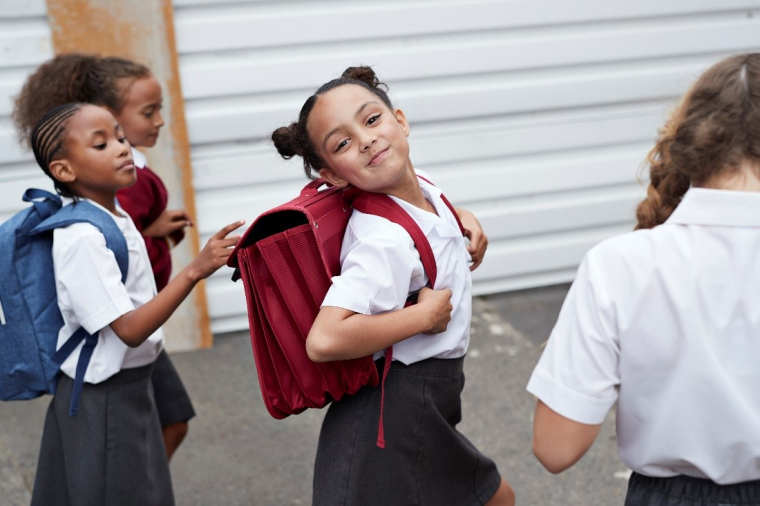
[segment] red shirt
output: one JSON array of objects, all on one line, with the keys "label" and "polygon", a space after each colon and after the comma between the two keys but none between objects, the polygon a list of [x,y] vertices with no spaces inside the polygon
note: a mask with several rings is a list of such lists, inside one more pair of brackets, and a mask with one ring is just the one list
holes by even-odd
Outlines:
[{"label": "red shirt", "polygon": [[[155,221],[167,207],[168,193],[161,179],[148,166],[137,168],[137,181],[133,186],[119,190],[117,194],[117,198],[122,208],[130,215],[137,229],[141,232]],[[147,237],[143,235],[156,283],[157,289],[159,291],[167,285],[172,271],[170,248],[167,238],[159,237]],[[178,243],[184,236],[184,232],[180,229],[177,234],[172,234],[172,239]]]}]

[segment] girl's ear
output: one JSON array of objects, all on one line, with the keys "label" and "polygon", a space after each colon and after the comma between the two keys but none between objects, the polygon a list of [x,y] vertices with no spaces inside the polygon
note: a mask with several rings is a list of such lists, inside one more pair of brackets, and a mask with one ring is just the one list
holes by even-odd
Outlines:
[{"label": "girl's ear", "polygon": [[397,109],[393,112],[395,117],[406,137],[408,137],[410,132],[410,128],[407,120],[404,113],[401,109]]},{"label": "girl's ear", "polygon": [[343,188],[347,186],[348,182],[333,171],[328,168],[323,168],[318,171],[320,177],[324,179],[334,186]]},{"label": "girl's ear", "polygon": [[72,183],[76,181],[76,176],[69,162],[64,159],[59,159],[51,162],[49,166],[49,170],[54,179],[62,183]]}]

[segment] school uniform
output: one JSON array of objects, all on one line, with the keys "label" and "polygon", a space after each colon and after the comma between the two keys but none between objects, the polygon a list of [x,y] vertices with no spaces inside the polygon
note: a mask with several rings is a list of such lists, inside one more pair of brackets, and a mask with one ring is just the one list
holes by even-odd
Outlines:
[{"label": "school uniform", "polygon": [[617,429],[620,458],[633,471],[626,505],[760,504],[760,369],[756,364],[760,353],[760,207],[760,193],[691,188],[665,224],[613,238],[593,247],[583,260],[543,354],[526,388],[554,411],[567,418],[585,424],[601,424],[610,408],[617,402]]},{"label": "school uniform", "polygon": [[81,223],[55,230],[52,251],[58,302],[64,321],[57,340],[59,348],[81,326],[91,333],[100,332],[87,370],[77,416],[69,417],[68,407],[81,345],[62,364],[58,386],[46,416],[32,501],[32,505],[170,505],[174,502],[167,458],[150,381],[153,365],[165,342],[160,328],[139,346],[130,349],[108,326],[114,320],[151,300],[157,293],[144,242],[128,215],[116,216],[101,208],[112,217],[124,235],[128,246],[129,270],[124,284],[113,253],[106,246],[104,236],[93,225]]},{"label": "school uniform", "polygon": [[[140,151],[132,147],[132,153],[137,173],[137,181],[133,186],[121,189],[117,192],[117,199],[122,208],[131,218],[140,233],[154,222],[167,209],[168,193],[161,178],[147,166],[147,157]],[[162,426],[188,421],[195,416],[194,407],[181,379],[167,353],[163,350],[156,359],[151,381],[153,385],[155,398]],[[172,270],[170,246],[166,238],[143,236],[156,284],[156,288],[160,291],[168,284]],[[176,243],[183,239],[185,233],[180,229],[171,235],[171,240]]]},{"label": "school uniform", "polygon": [[[445,332],[432,336],[421,333],[393,346],[393,361],[385,385],[384,421],[386,446],[383,450],[376,445],[381,393],[380,387],[364,387],[358,393],[331,404],[323,423],[315,464],[313,504],[318,505],[429,504],[481,505],[488,501],[500,486],[501,478],[493,461],[481,454],[455,427],[461,419],[460,393],[464,385],[462,366],[469,341],[469,328],[471,317],[471,295],[470,258],[455,217],[441,199],[441,190],[421,179],[422,192],[435,208],[437,216],[391,196],[418,224],[430,243],[437,265],[437,288],[452,289],[452,318]],[[421,290],[428,282],[419,255],[411,238],[402,227],[382,218],[354,210],[348,224],[341,250],[341,275],[336,277],[321,307],[341,307],[357,313],[370,315],[403,308],[409,293]],[[381,374],[384,362],[384,351],[374,355]]]}]

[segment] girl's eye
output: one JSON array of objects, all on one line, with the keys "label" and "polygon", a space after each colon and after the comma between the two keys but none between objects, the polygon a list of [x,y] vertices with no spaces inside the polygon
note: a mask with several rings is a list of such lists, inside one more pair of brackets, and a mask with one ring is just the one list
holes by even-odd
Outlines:
[{"label": "girl's eye", "polygon": [[377,114],[370,117],[367,122],[370,126],[371,125],[377,122],[379,119],[381,115],[382,114]]},{"label": "girl's eye", "polygon": [[95,145],[94,148],[98,150],[102,150],[106,148],[106,144],[104,143],[100,143],[102,144]]},{"label": "girl's eye", "polygon": [[346,139],[344,139],[338,144],[335,150],[336,153],[338,151],[348,144],[348,140]]},{"label": "girl's eye", "polygon": [[126,139],[126,137],[122,137],[118,139],[119,142],[123,144],[125,143]]}]

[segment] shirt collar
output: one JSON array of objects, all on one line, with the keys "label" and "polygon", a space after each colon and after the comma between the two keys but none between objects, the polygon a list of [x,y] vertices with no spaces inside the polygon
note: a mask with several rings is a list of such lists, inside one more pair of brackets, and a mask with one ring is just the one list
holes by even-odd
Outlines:
[{"label": "shirt collar", "polygon": [[408,213],[414,218],[420,228],[426,236],[437,226],[444,226],[438,229],[440,235],[445,237],[452,236],[460,236],[461,232],[458,227],[451,224],[448,215],[452,214],[441,198],[442,191],[434,185],[429,183],[425,179],[418,178],[421,190],[426,199],[435,207],[437,215],[428,211],[419,208],[403,200],[393,196],[389,196],[396,202]]},{"label": "shirt collar", "polygon": [[667,220],[666,224],[742,227],[760,227],[760,192],[709,189],[703,188],[692,188],[687,191],[679,205]]},{"label": "shirt collar", "polygon": [[133,147],[131,147],[132,154],[135,167],[142,169],[147,165],[147,157],[140,151]]}]

